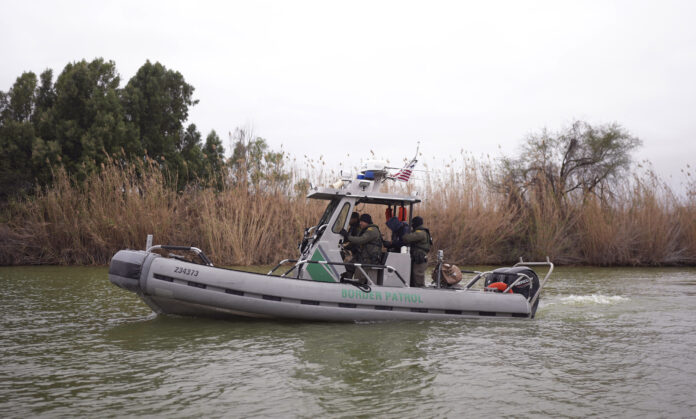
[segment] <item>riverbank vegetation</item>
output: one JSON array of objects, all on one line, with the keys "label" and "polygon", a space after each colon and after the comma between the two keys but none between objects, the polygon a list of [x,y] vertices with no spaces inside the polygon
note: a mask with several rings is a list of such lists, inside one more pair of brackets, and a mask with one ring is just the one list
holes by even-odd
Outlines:
[{"label": "riverbank vegetation", "polygon": [[[294,257],[303,229],[316,223],[323,210],[322,203],[304,199],[310,184],[326,186],[337,179],[337,174],[323,170],[324,161],[299,164],[284,152],[271,150],[263,139],[241,128],[231,133],[229,159],[215,130],[204,140],[194,124],[185,125],[194,90],[179,73],[148,61],[122,89],[114,63],[99,59],[68,64],[53,84],[50,69],[39,75],[24,73],[7,92],[0,92],[0,245],[0,264],[105,264],[119,248],[143,248],[146,234],[154,234],[156,242],[199,246],[219,265],[269,264],[283,258]],[[518,156],[483,161],[463,152],[408,184],[388,184],[389,190],[422,191],[423,202],[417,209],[434,236],[434,249],[443,249],[448,260],[462,264],[494,264],[514,262],[520,255],[528,259],[551,258],[556,263],[603,265],[696,265],[696,185],[692,180],[677,194],[649,169],[649,163],[631,164],[631,154],[641,143],[619,124],[591,125],[579,120],[557,133],[544,130],[523,140]],[[383,224],[380,209],[361,208]]]}]

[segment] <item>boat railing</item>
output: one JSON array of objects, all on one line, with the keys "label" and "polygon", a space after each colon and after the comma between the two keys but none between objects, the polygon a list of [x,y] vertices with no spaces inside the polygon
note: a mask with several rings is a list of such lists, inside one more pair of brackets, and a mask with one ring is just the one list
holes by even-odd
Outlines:
[{"label": "boat railing", "polygon": [[[490,274],[495,273],[492,271],[486,271],[484,272],[477,272],[477,274],[463,289],[467,290],[471,289],[480,279],[485,277]],[[531,279],[529,276],[522,273],[518,273],[516,279],[503,290],[499,292],[505,293],[524,279],[529,279],[531,284]]]},{"label": "boat railing", "polygon": [[[319,261],[303,259],[299,260],[295,259],[286,259],[281,261],[272,269],[266,274],[270,276],[282,266],[287,263],[295,263],[292,267],[279,276],[285,277],[296,269],[307,264],[331,265],[344,266],[351,266],[359,269],[370,285],[375,285],[363,268],[385,270],[388,272],[394,272],[403,284],[407,286],[406,282],[399,272],[393,267],[386,265],[367,264],[344,262]],[[554,269],[554,265],[547,256],[546,262],[526,262],[522,259],[512,267],[523,266],[548,266],[549,270],[541,281],[539,288],[535,294],[527,298],[531,306],[535,304],[546,282]],[[475,273],[476,275],[464,288],[464,290],[469,290],[482,278],[494,272],[489,270],[484,272],[474,271],[461,271],[464,273]],[[523,280],[526,279],[532,283],[532,278],[524,273],[518,273],[515,281],[508,285],[503,292],[506,292]]]},{"label": "boat railing", "polygon": [[[540,294],[540,293],[551,274],[554,268],[554,264],[550,260],[548,256],[546,262],[525,262],[521,256],[520,261],[512,267],[525,266],[549,266],[549,270],[541,281],[539,288],[535,294],[528,297],[529,304],[533,306]],[[478,274],[465,286],[465,290],[469,290],[474,285],[482,278],[494,272],[492,271],[488,271],[484,272],[475,272]],[[529,279],[531,285],[531,278],[527,275],[523,273],[518,273],[516,279],[501,292],[506,292],[516,285],[518,283],[524,279]]]},{"label": "boat railing", "polygon": [[303,259],[299,260],[295,259],[285,259],[280,262],[266,274],[270,276],[283,265],[287,263],[294,263],[294,265],[287,271],[280,275],[280,277],[287,277],[287,275],[296,269],[307,264],[331,265],[349,267],[353,267],[361,272],[370,285],[375,285],[367,273],[364,269],[374,269],[386,271],[390,273],[395,273],[404,286],[409,286],[397,269],[388,265],[367,264],[361,263],[343,262],[321,261]]},{"label": "boat railing", "polygon": [[493,272],[491,271],[487,271],[483,272],[475,272],[476,276],[470,280],[470,281],[463,289],[468,290],[474,285],[483,277]]},{"label": "boat railing", "polygon": [[520,266],[548,266],[549,269],[542,281],[540,282],[540,286],[535,294],[529,301],[531,306],[533,307],[539,296],[546,282],[550,276],[554,268],[554,264],[549,259],[548,255],[545,262],[525,262],[521,256],[520,261],[514,265],[515,267]]},{"label": "boat railing", "polygon": [[[208,257],[198,248],[189,246],[167,245],[155,245],[153,246],[149,246],[146,250],[148,253],[154,250],[160,249],[174,251],[189,251],[194,253],[200,258],[204,265],[212,267],[214,266]],[[169,255],[175,257],[177,255]]]}]

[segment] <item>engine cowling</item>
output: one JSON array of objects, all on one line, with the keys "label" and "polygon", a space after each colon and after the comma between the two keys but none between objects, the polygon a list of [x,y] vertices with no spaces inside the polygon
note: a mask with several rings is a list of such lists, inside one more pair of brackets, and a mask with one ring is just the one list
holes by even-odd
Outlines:
[{"label": "engine cowling", "polygon": [[140,291],[140,278],[143,265],[148,254],[144,251],[130,250],[121,250],[115,254],[110,263],[108,275],[110,281],[114,284],[124,289],[137,293]]},{"label": "engine cowling", "polygon": [[526,275],[511,289],[512,293],[520,294],[528,298],[536,294],[539,289],[540,283],[537,275],[532,269],[522,266],[517,267],[501,268],[495,270],[486,276],[485,287],[495,283],[503,283],[509,286],[515,282],[521,274]]}]

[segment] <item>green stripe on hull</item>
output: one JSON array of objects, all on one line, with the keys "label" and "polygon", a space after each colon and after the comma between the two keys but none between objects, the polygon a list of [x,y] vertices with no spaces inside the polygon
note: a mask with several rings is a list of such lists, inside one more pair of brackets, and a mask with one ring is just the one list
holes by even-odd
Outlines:
[{"label": "green stripe on hull", "polygon": [[[327,271],[326,265],[318,264],[307,264],[307,270],[311,276],[312,280],[322,282],[336,282],[335,278]],[[325,261],[318,248],[314,253],[311,259],[313,261]]]}]

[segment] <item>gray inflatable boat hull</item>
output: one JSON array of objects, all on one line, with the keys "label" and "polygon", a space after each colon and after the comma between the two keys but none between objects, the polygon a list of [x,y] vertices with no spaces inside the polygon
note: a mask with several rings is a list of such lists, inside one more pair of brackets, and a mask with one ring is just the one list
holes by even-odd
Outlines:
[{"label": "gray inflatable boat hull", "polygon": [[367,293],[350,284],[321,282],[251,273],[196,264],[141,251],[121,250],[113,257],[109,270],[109,280],[116,285],[136,293],[157,313],[191,316],[266,318],[340,322],[398,320],[428,320],[484,317],[531,318],[535,310],[522,295],[493,293],[474,290],[372,286],[372,291]]}]

